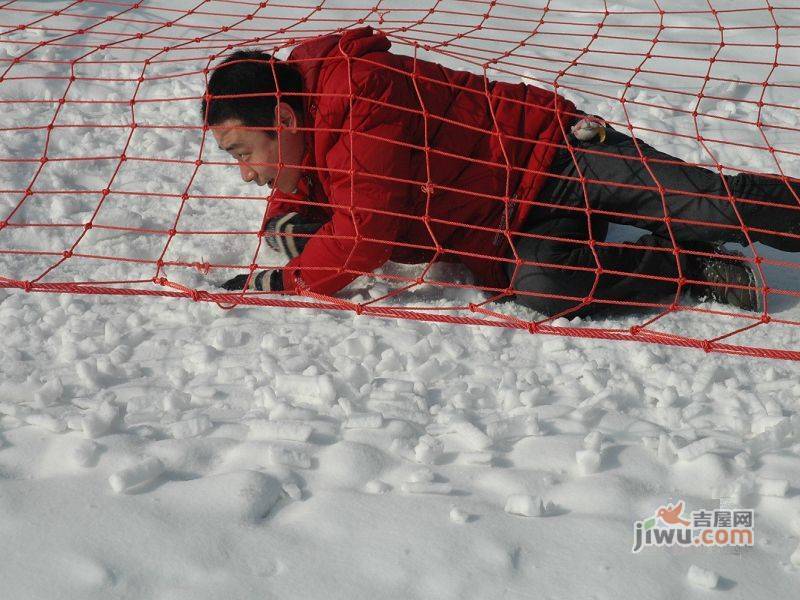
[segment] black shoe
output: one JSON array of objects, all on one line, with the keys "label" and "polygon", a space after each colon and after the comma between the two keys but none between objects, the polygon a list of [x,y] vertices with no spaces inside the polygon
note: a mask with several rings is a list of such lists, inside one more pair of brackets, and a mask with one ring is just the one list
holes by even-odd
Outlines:
[{"label": "black shoe", "polygon": [[727,250],[720,244],[711,244],[703,251],[725,256],[708,257],[689,255],[687,262],[687,278],[705,283],[689,285],[689,293],[699,301],[711,301],[729,305],[749,311],[763,312],[762,282],[757,272],[744,258],[740,252]]}]

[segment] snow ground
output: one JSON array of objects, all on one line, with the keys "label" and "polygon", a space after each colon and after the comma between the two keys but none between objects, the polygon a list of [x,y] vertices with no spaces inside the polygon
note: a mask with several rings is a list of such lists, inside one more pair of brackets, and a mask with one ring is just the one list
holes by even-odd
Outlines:
[{"label": "snow ground", "polygon": [[[531,335],[517,331],[387,320],[301,309],[232,309],[174,300],[37,294],[0,290],[0,320],[5,339],[0,355],[0,596],[12,598],[614,598],[795,598],[800,580],[800,376],[795,363],[712,355],[678,348]],[[121,167],[97,223],[169,228],[179,203],[174,197],[139,194],[253,195],[224,164],[198,170],[180,163],[135,163]],[[731,504],[756,510],[756,545],[745,550],[651,549],[632,555],[633,522],[680,498],[690,510]],[[97,205],[98,195],[76,193],[106,187],[118,162],[96,159],[85,165],[51,160],[36,179],[36,189],[59,190],[23,207],[27,222],[84,223]],[[154,64],[138,98],[171,98],[136,108],[140,123],[196,126],[195,97],[202,89],[198,48],[188,49],[186,62]],[[704,150],[658,130],[694,133],[694,122],[663,107],[686,107],[687,98],[637,90],[635,99],[662,107],[628,107],[644,138],[683,158],[700,162]],[[104,79],[75,85],[68,97],[126,101],[134,87],[112,79],[138,77],[141,65],[115,64],[114,59],[152,56],[149,50],[95,53],[79,73]],[[785,85],[798,84],[797,68],[739,67],[734,74],[744,82],[770,76],[770,101],[795,106],[769,114],[790,129],[765,128],[777,149],[795,147],[800,110]],[[54,130],[47,156],[119,156],[129,130],[94,126]],[[118,3],[80,2],[69,16],[45,21],[52,31],[25,30],[0,37],[0,69],[35,41],[56,38],[55,27],[82,27],[123,9]],[[256,198],[231,204],[200,200],[187,203],[181,225],[236,230],[260,221],[263,206]],[[196,130],[137,129],[128,154],[191,161],[201,154]],[[179,235],[168,258],[247,264],[249,240]],[[0,98],[59,98],[68,82],[41,77],[58,71],[58,65],[23,63],[8,74],[40,76],[0,83]],[[151,278],[153,266],[70,259],[54,272],[61,281]],[[154,240],[98,226],[81,246],[116,256],[152,256]],[[65,104],[58,123],[124,125],[131,112],[122,104]],[[738,101],[706,100],[710,113],[747,118],[760,86],[719,83],[716,95]],[[5,163],[0,178],[0,207],[13,208],[39,165],[32,163]],[[48,235],[2,231],[1,246],[51,250],[75,238],[73,230],[53,228]],[[41,157],[44,131],[1,131],[0,157]],[[613,121],[626,121],[613,83],[570,94]],[[50,104],[3,104],[0,127],[48,123],[54,112]],[[770,154],[711,143],[716,158],[725,165],[775,171]],[[756,144],[758,132],[709,117],[700,120],[707,136]],[[521,517],[504,511],[510,495],[540,496],[553,505],[544,517]],[[0,10],[3,26],[35,20],[25,9],[58,10],[68,2],[19,2]],[[798,349],[796,327],[754,331],[753,343]],[[41,271],[53,257],[18,257],[1,262],[3,276]],[[654,19],[629,13],[654,4],[631,0],[608,5],[618,25]],[[717,592],[698,589],[687,577],[692,564],[720,575]],[[767,11],[720,14],[726,26],[769,22]],[[143,20],[175,18],[159,10],[192,4],[150,2],[135,14]],[[777,288],[799,289],[796,270],[776,267],[770,274]],[[30,58],[63,59],[80,55],[77,48],[44,46]],[[714,324],[688,319],[670,324],[679,331],[709,336]],[[784,296],[771,308],[784,319],[800,320],[796,300]],[[169,276],[199,288],[210,276],[174,269]],[[774,40],[774,31],[732,31],[731,39]],[[672,28],[709,20],[696,14],[667,17]],[[797,156],[779,153],[780,166],[789,174],[800,174]],[[103,25],[104,31],[136,33],[145,25],[128,22]],[[247,6],[214,1],[205,7],[242,14]],[[775,11],[782,25],[800,25],[797,11]],[[714,48],[686,44],[686,56],[707,58]],[[432,289],[420,289],[420,305],[441,306]],[[747,55],[763,63],[772,51],[753,45]],[[781,44],[797,44],[797,29],[783,28]],[[697,7],[688,1],[660,3],[667,11]],[[631,317],[598,324],[626,327],[642,319]],[[368,297],[370,290],[355,284],[352,297]],[[465,303],[473,298],[464,293],[445,299]],[[214,148],[203,158],[226,161]],[[674,87],[695,94],[687,79]],[[452,14],[454,29],[470,20]],[[533,67],[518,76],[545,77]],[[237,40],[257,34],[237,29]]]}]

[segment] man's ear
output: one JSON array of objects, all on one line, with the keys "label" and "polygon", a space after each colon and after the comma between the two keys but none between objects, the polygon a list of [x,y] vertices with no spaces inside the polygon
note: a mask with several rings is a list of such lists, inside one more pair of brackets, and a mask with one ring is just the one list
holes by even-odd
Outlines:
[{"label": "man's ear", "polygon": [[299,119],[294,109],[289,105],[283,102],[279,102],[275,108],[275,122],[279,124],[281,127],[293,132],[299,127]]}]

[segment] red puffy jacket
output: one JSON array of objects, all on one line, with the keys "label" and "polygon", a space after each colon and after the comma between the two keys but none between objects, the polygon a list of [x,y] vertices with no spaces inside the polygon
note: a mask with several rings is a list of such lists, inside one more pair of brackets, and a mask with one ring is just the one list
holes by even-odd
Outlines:
[{"label": "red puffy jacket", "polygon": [[283,276],[285,291],[309,290],[332,295],[363,273],[371,272],[388,260],[404,263],[425,263],[436,260],[463,262],[474,274],[478,286],[496,291],[509,287],[503,267],[512,258],[509,233],[518,230],[542,184],[556,148],[574,117],[575,106],[557,94],[526,85],[494,82],[480,76],[389,52],[390,43],[384,34],[365,28],[314,39],[295,47],[288,61],[301,72],[304,81],[307,152],[299,195],[273,194],[267,219],[292,211],[326,224],[309,239],[300,255],[289,262]]}]

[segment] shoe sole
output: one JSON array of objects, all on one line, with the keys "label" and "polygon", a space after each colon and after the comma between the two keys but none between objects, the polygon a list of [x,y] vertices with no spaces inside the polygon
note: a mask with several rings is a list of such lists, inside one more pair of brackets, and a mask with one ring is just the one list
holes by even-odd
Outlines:
[{"label": "shoe sole", "polygon": [[[741,264],[745,266],[748,276],[747,287],[751,288],[755,299],[755,306],[752,308],[746,308],[736,303],[727,302],[723,302],[751,312],[763,313],[764,307],[764,298],[763,294],[764,280],[759,272],[752,263],[742,260]],[[719,255],[745,259],[744,253],[736,251],[728,251],[718,248],[714,250]],[[740,288],[736,288],[737,292],[740,291],[750,293],[750,290],[745,290]]]},{"label": "shoe sole", "polygon": [[763,292],[764,284],[764,280],[756,266],[749,263],[747,263],[747,268],[749,275],[750,282],[749,285],[754,288],[754,290],[756,301],[756,306],[753,312],[763,313],[764,309],[764,296]]},{"label": "shoe sole", "polygon": [[[755,307],[748,309],[740,306],[739,308],[752,312],[763,313],[764,307],[764,301],[763,292],[764,282],[762,277],[755,265],[746,261],[741,262],[746,268],[748,275],[748,287],[752,288],[755,299]],[[736,251],[728,252],[729,256],[745,258],[743,253]]]}]

